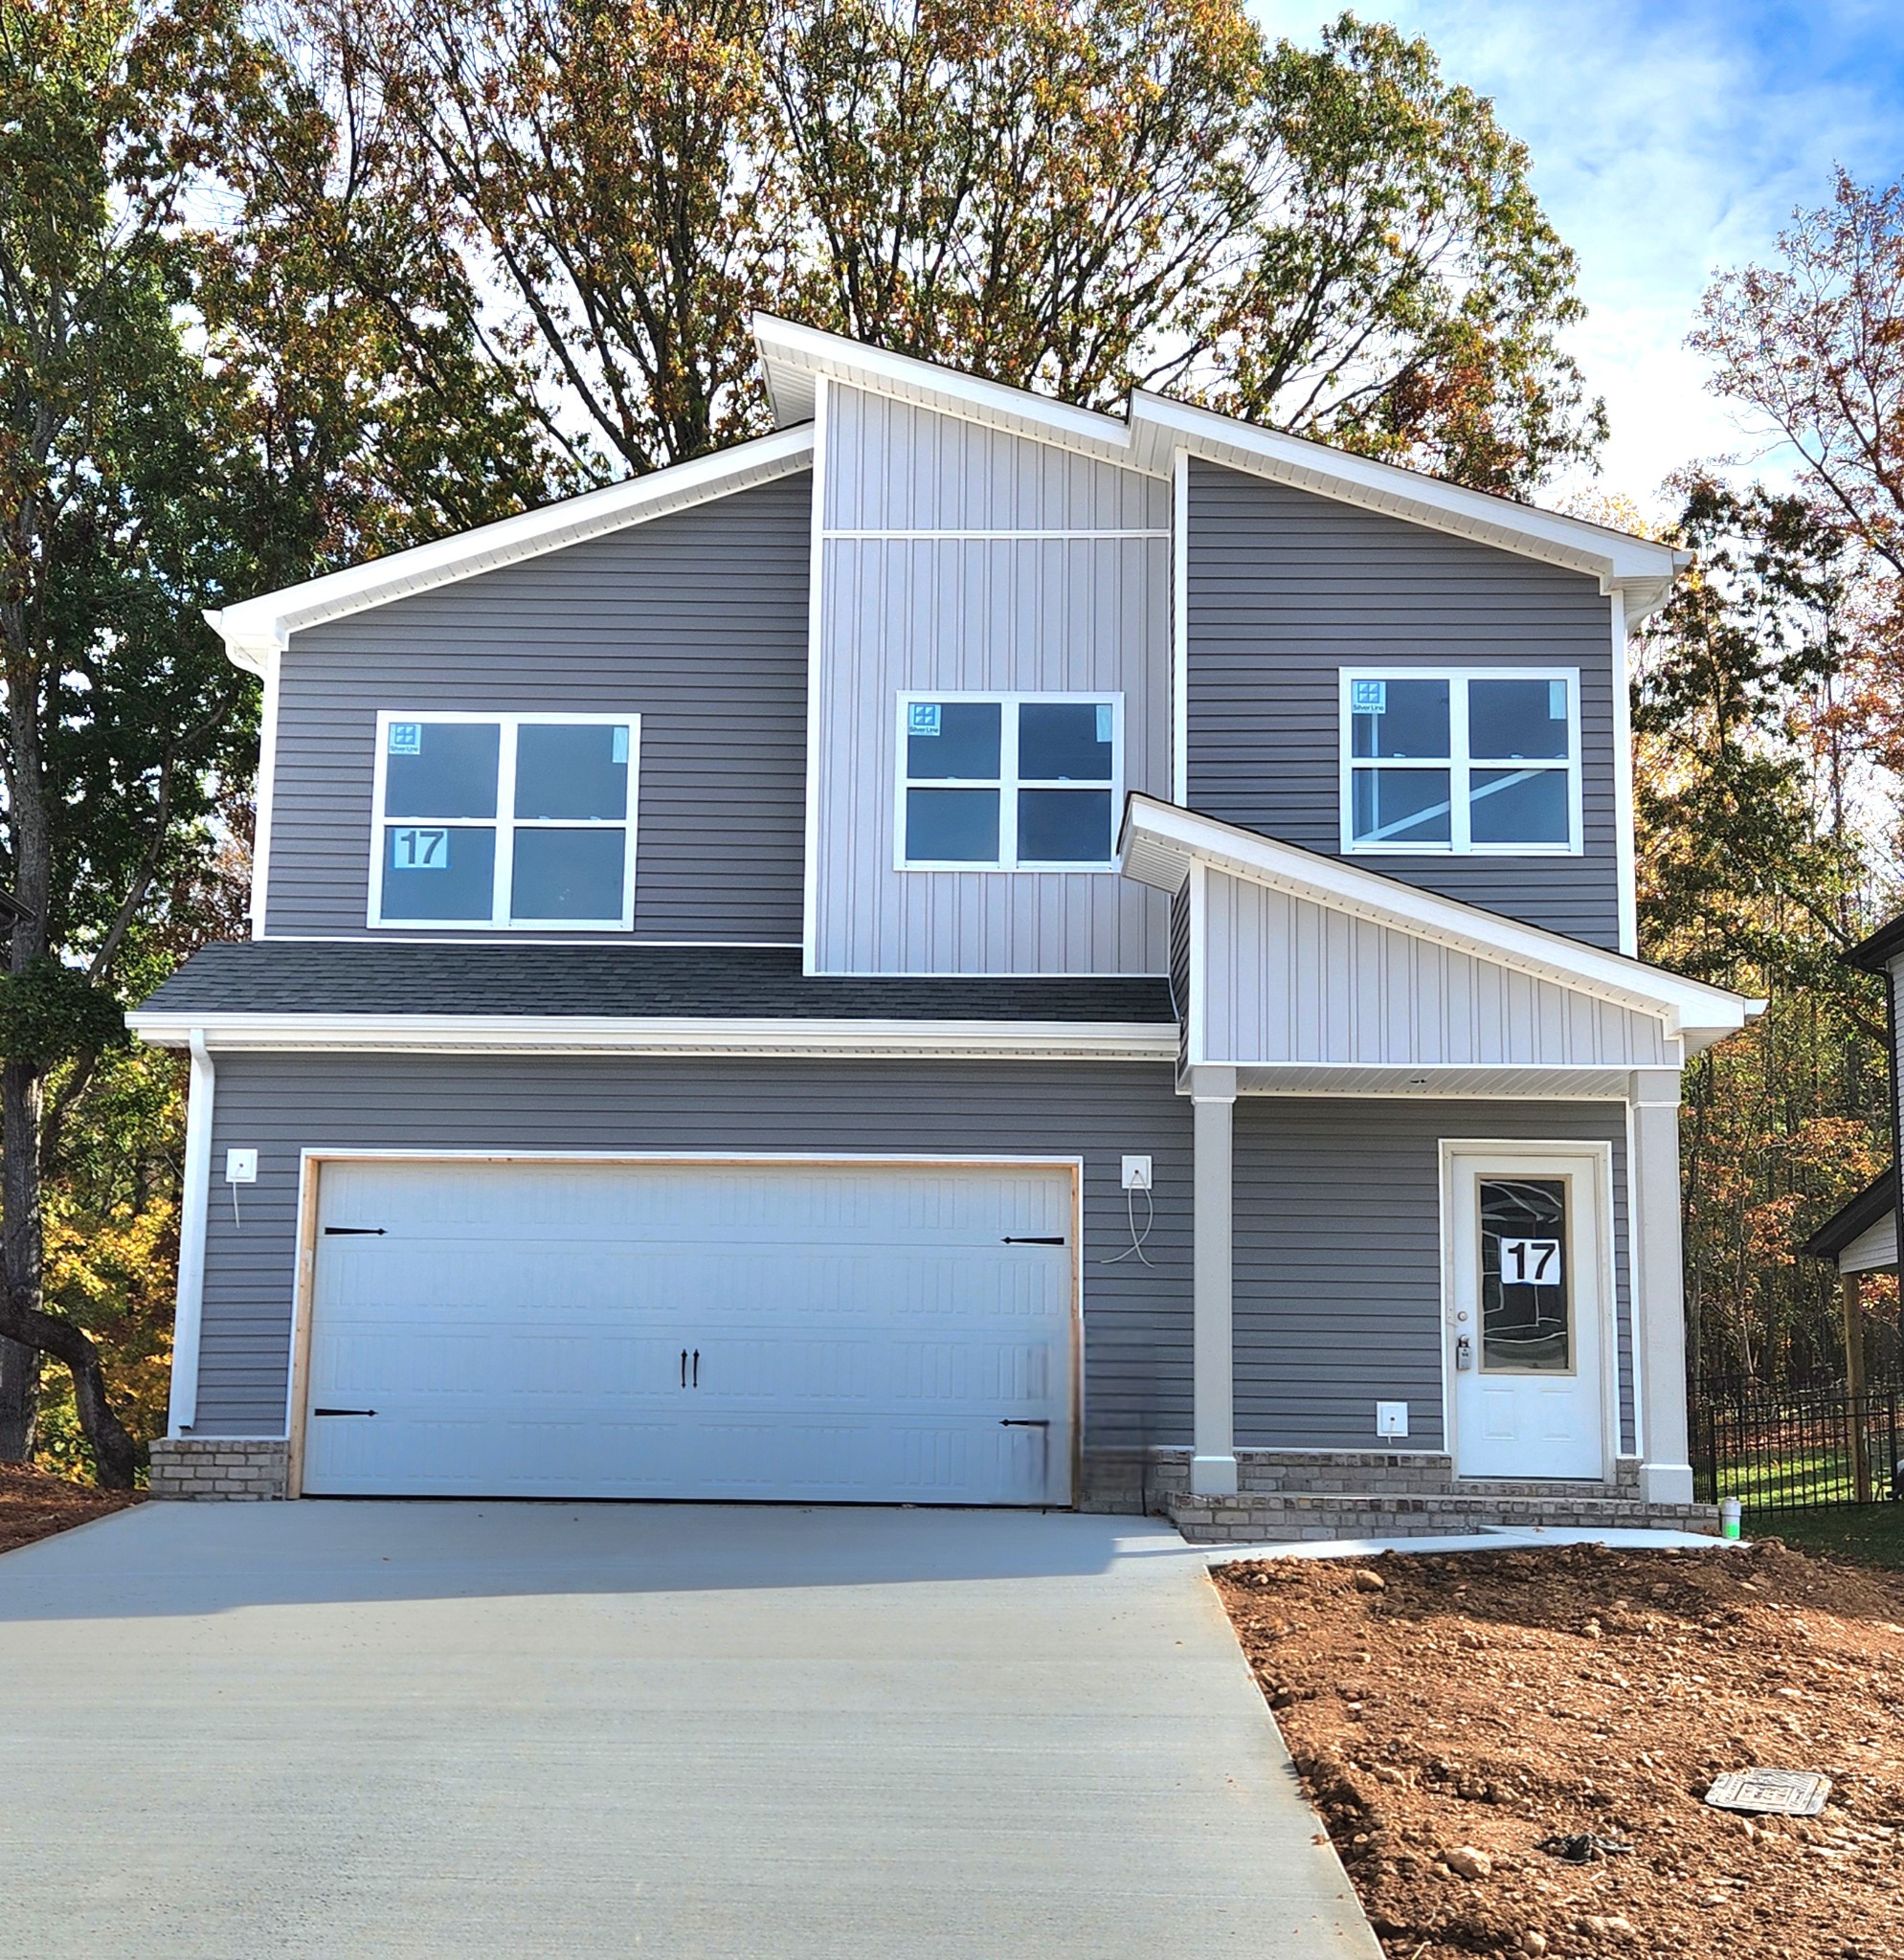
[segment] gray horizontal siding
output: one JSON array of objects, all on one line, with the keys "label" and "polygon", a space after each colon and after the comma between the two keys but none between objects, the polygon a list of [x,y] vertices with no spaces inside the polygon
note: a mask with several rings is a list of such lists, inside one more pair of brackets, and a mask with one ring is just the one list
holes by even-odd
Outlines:
[{"label": "gray horizontal siding", "polygon": [[1612,1143],[1622,1448],[1631,1448],[1632,1409],[1624,1111],[1623,1104],[1246,1098],[1235,1106],[1237,1441],[1242,1448],[1373,1448],[1376,1399],[1408,1400],[1413,1449],[1442,1448],[1441,1138],[1524,1138],[1604,1141]]},{"label": "gray horizontal siding", "polygon": [[1390,666],[1546,662],[1580,668],[1583,759],[1583,856],[1566,858],[1356,856],[1355,862],[1461,900],[1611,948],[1619,937],[1610,603],[1589,577],[1207,463],[1191,463],[1188,568],[1188,800],[1195,810],[1308,848],[1339,855],[1339,669],[1373,658]]},{"label": "gray horizontal siding", "polygon": [[[807,623],[811,473],[804,473],[293,635],[282,668],[269,879],[268,931],[290,935],[365,934],[375,717],[378,709],[634,712],[641,714],[635,939],[799,942],[802,917]],[[433,937],[471,937],[471,928],[448,928]]]},{"label": "gray horizontal siding", "polygon": [[[626,1059],[229,1055],[218,1058],[213,1161],[233,1146],[259,1150],[258,1183],[243,1191],[241,1226],[220,1184],[210,1210],[197,1434],[281,1434],[287,1383],[299,1154],[305,1147],[787,1151],[1083,1156],[1086,1163],[1086,1424],[1090,1444],[1188,1443],[1190,1384],[1190,1123],[1168,1063],[1131,1066]],[[1130,1241],[1119,1157],[1127,1150],[1154,1156],[1156,1215],[1144,1264],[1103,1265]]]}]

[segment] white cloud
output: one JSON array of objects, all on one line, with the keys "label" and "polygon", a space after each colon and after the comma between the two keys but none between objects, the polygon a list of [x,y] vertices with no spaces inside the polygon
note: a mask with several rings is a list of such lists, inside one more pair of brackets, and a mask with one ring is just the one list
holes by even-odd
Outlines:
[{"label": "white cloud", "polygon": [[[1862,176],[1891,178],[1904,167],[1904,15],[1861,0],[1757,0],[1748,8],[1717,0],[1601,0],[1595,5],[1555,5],[1552,0],[1394,0],[1363,10],[1430,40],[1449,76],[1493,98],[1501,122],[1531,148],[1534,187],[1558,232],[1578,251],[1588,319],[1569,342],[1592,387],[1606,398],[1613,427],[1601,485],[1652,507],[1663,477],[1691,459],[1763,448],[1705,388],[1706,365],[1683,345],[1713,272],[1768,256],[1792,208],[1825,203],[1837,162]],[[1255,0],[1258,14],[1272,31],[1310,41],[1339,10],[1309,0]]]}]

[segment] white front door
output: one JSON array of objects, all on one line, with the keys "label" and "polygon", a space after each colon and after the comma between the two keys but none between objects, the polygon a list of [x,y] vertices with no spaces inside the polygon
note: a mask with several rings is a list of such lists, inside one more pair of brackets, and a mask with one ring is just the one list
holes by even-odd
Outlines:
[{"label": "white front door", "polygon": [[701,1498],[1040,1504],[1070,1502],[1075,1244],[1072,1174],[1064,1166],[444,1161],[329,1161],[321,1169],[304,1416],[302,1490],[311,1494]]},{"label": "white front door", "polygon": [[1607,1474],[1606,1420],[1610,1399],[1604,1372],[1611,1354],[1611,1252],[1605,1192],[1608,1159],[1604,1147],[1531,1146],[1526,1149],[1453,1148],[1446,1155],[1447,1248],[1446,1327],[1456,1475],[1487,1479],[1599,1480]]}]

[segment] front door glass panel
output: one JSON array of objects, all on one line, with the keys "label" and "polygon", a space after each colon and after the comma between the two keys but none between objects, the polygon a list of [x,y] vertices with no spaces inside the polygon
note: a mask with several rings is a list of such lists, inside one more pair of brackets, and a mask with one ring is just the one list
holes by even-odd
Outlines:
[{"label": "front door glass panel", "polygon": [[1484,1372],[1565,1373],[1573,1369],[1567,1181],[1562,1178],[1485,1178],[1478,1180],[1480,1273],[1481,1365]]}]

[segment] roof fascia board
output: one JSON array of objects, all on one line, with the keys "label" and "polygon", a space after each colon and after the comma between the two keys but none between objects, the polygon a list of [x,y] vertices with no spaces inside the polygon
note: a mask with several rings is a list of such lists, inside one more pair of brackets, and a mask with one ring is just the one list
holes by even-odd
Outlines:
[{"label": "roof fascia board", "polygon": [[1664,600],[1690,553],[1581,520],[1471,489],[1322,443],[1268,430],[1145,390],[1132,391],[1128,418],[1084,409],[769,315],[755,314],[752,326],[777,416],[784,420],[811,416],[814,379],[819,376],[1097,456],[1152,476],[1168,479],[1178,448],[1318,494],[1594,576],[1603,593],[1621,593],[1631,625]]},{"label": "roof fascia board", "polygon": [[584,542],[790,475],[809,466],[814,441],[811,428],[803,426],[776,431],[711,456],[699,457],[467,531],[207,612],[206,619],[226,641],[228,657],[239,667],[261,675],[271,653],[284,649],[291,634]]},{"label": "roof fascia board", "polygon": [[810,414],[812,377],[821,376],[870,392],[929,407],[1049,444],[1081,451],[1145,474],[1169,477],[1169,458],[1155,468],[1132,456],[1129,424],[1122,418],[980,378],[768,315],[755,314],[752,326],[777,416]]},{"label": "roof fascia board", "polygon": [[428,1052],[987,1058],[1176,1061],[1177,1040],[1175,1023],[992,1022],[915,1020],[213,1013],[134,1013],[127,1021],[139,1038],[154,1046],[183,1047],[197,1029],[213,1050],[364,1050]]},{"label": "roof fascia board", "polygon": [[1514,501],[1320,443],[1263,428],[1148,391],[1136,390],[1131,397],[1131,424],[1136,458],[1166,457],[1178,447],[1215,462],[1597,577],[1602,593],[1622,592],[1630,625],[1664,600],[1691,553],[1577,519]]},{"label": "roof fascia board", "polygon": [[1764,1004],[1459,902],[1135,793],[1129,799],[1120,849],[1120,870],[1155,889],[1176,890],[1192,860],[1438,943],[1667,1019],[1672,1036],[1733,1032]]}]

